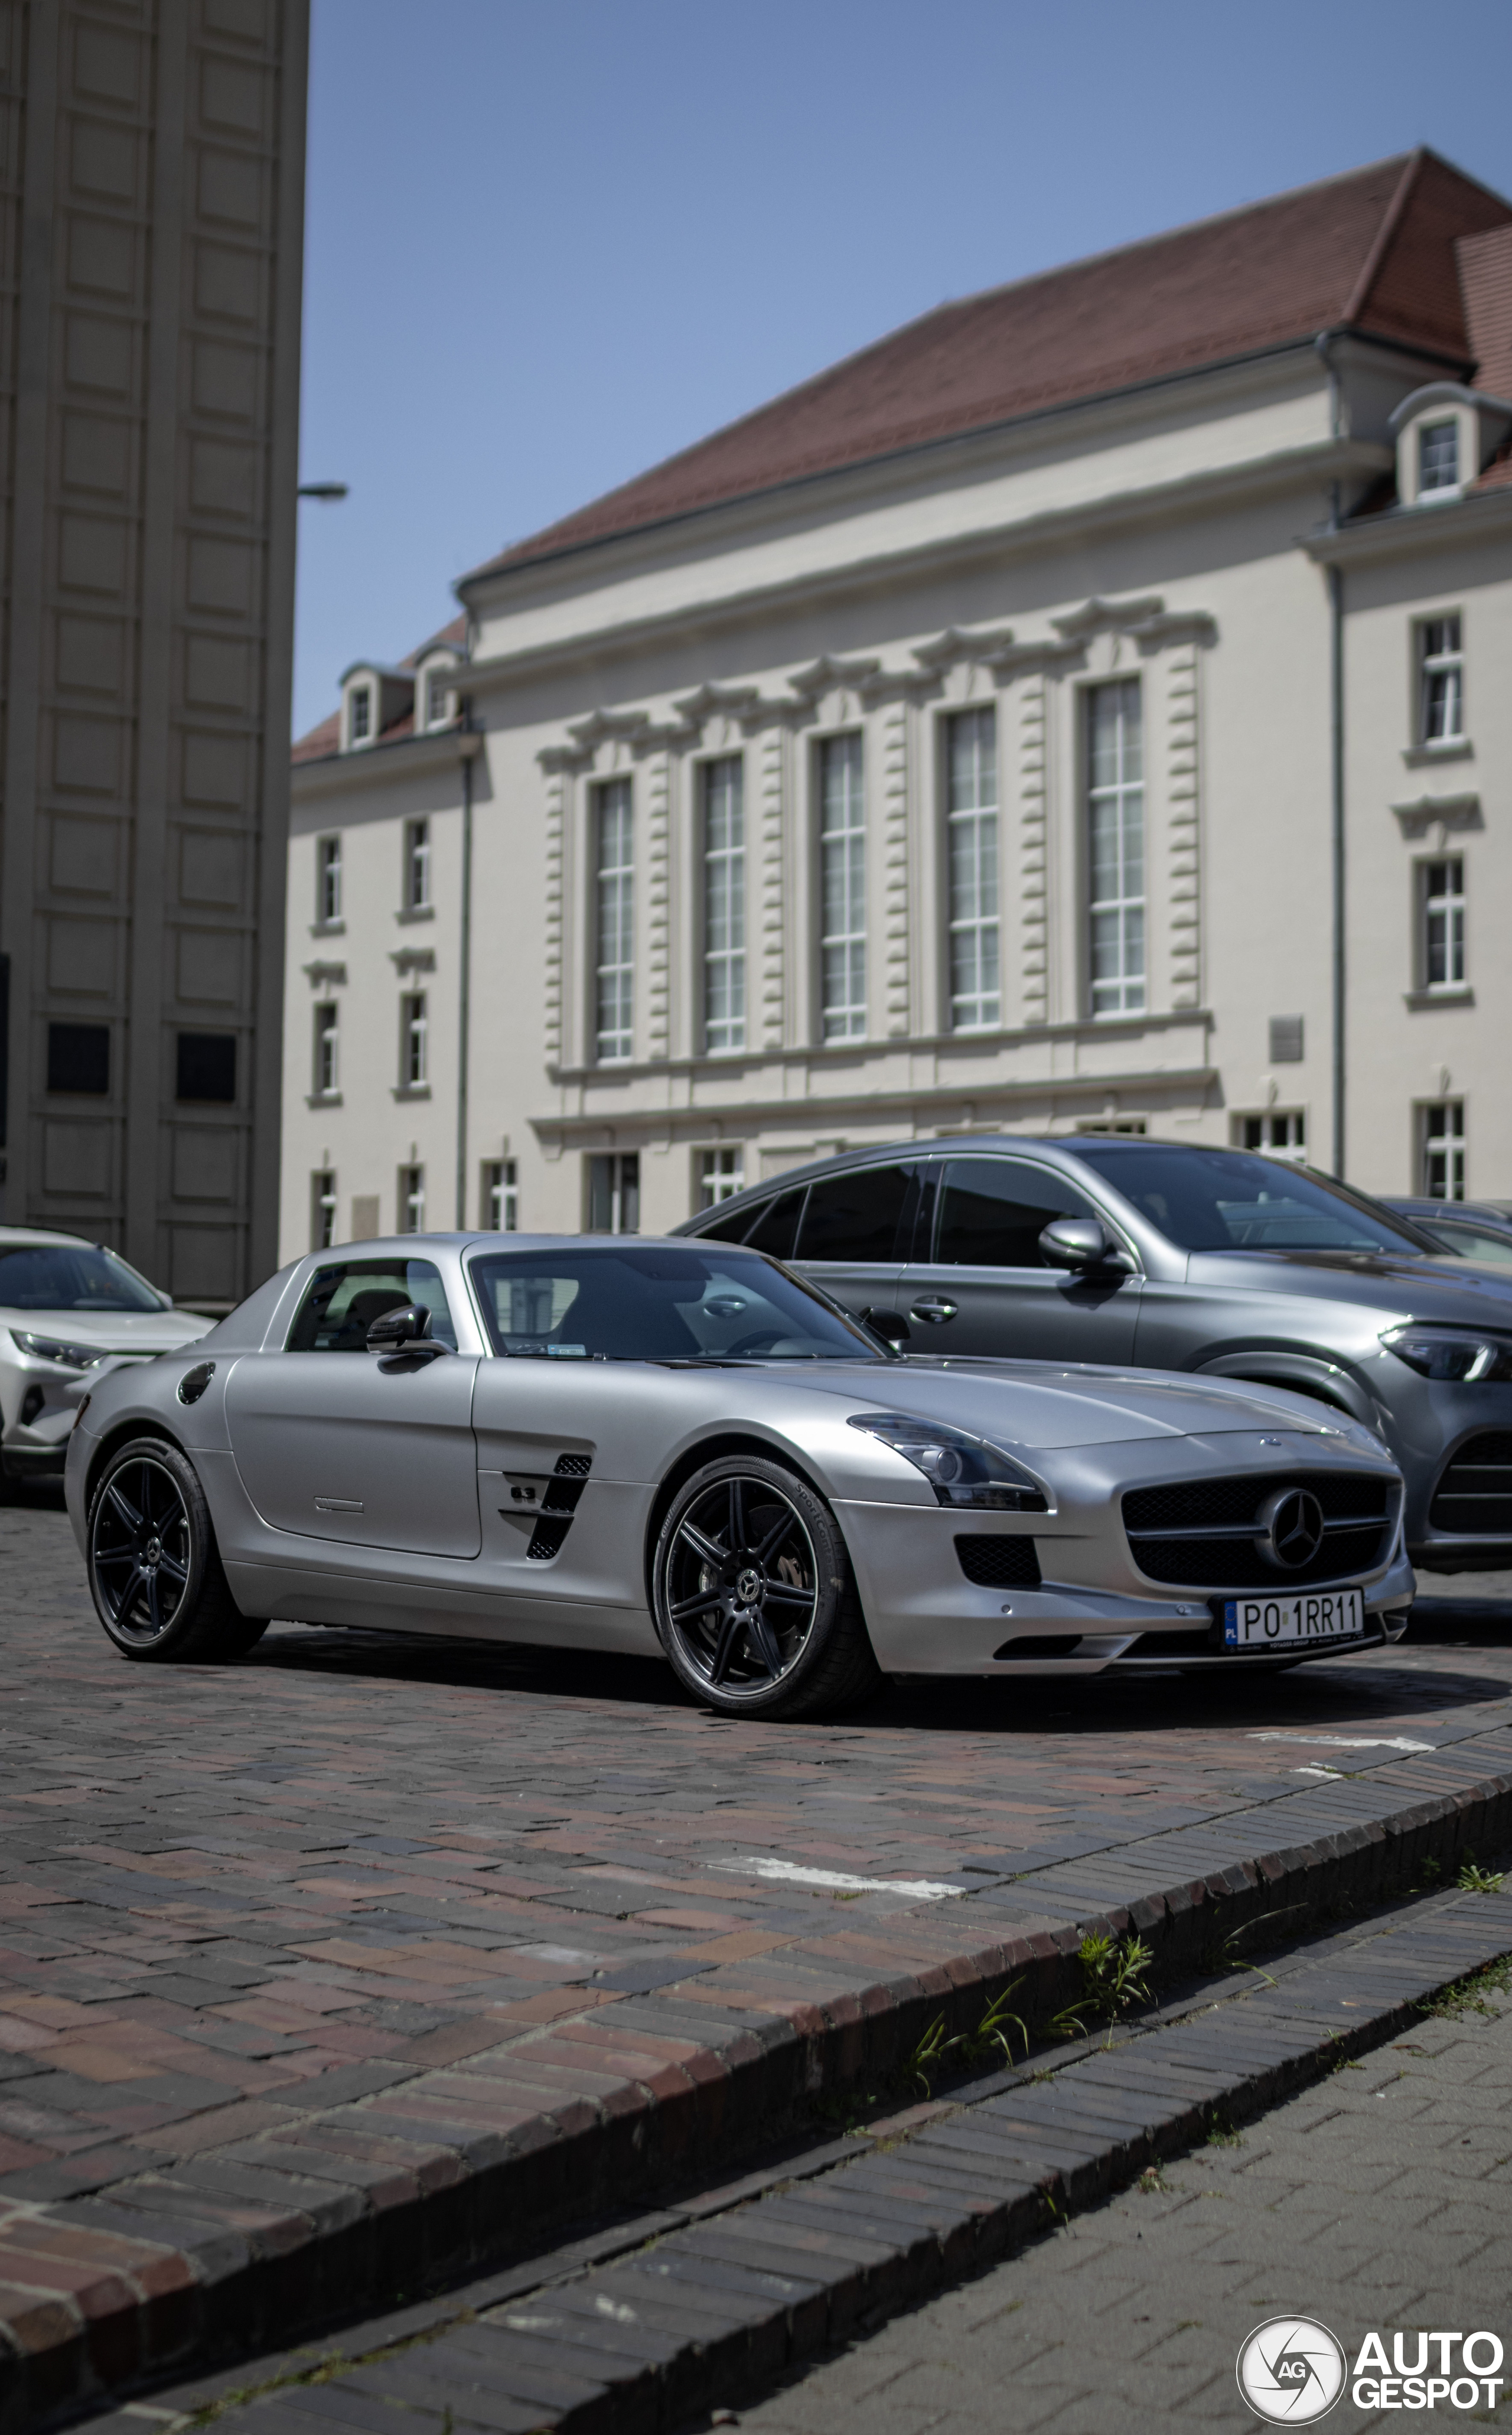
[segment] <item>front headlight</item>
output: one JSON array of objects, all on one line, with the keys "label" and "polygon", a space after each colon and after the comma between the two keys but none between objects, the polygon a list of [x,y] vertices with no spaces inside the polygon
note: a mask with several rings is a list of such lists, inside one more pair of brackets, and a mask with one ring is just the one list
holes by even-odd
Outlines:
[{"label": "front headlight", "polygon": [[929,1480],[941,1506],[968,1509],[1046,1512],[1047,1499],[1032,1477],[993,1446],[963,1431],[909,1415],[876,1412],[850,1416],[849,1425],[878,1439],[913,1464]]},{"label": "front headlight", "polygon": [[1432,1379],[1465,1383],[1512,1382],[1512,1340],[1438,1327],[1403,1325],[1383,1332],[1381,1340],[1387,1349],[1419,1373]]},{"label": "front headlight", "polygon": [[50,1338],[27,1332],[12,1330],[13,1339],[20,1349],[30,1356],[77,1370],[92,1368],[109,1356],[102,1349]]}]

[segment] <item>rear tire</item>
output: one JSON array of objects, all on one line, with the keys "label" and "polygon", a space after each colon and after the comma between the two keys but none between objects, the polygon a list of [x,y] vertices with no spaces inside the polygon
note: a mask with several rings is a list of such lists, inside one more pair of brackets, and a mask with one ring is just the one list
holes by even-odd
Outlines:
[{"label": "rear tire", "polygon": [[207,1501],[193,1464],[165,1440],[145,1437],[120,1447],[106,1463],[92,1501],[87,1532],[90,1588],[103,1627],[120,1654],[135,1662],[226,1662],[245,1654],[266,1632],[266,1621],[243,1615],[232,1597],[219,1557]]},{"label": "rear tire", "polygon": [[678,1677],[701,1702],[721,1714],[766,1719],[810,1718],[858,1704],[875,1694],[884,1681],[872,1651],[843,1536],[829,1506],[807,1483],[775,1460],[739,1455],[711,1461],[679,1489],[662,1524],[653,1565],[654,1615],[660,1639]]}]

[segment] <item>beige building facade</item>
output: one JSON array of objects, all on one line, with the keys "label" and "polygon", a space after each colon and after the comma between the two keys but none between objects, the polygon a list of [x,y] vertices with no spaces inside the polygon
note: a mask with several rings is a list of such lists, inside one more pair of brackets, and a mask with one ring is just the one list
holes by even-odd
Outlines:
[{"label": "beige building facade", "polygon": [[1505,827],[1512,766],[1512,207],[1421,153],[933,315],[462,580],[463,617],[401,669],[354,664],[337,713],[297,749],[289,868],[282,1255],[397,1226],[665,1229],[713,1199],[833,1148],[988,1128],[1028,1133],[1114,1128],[1301,1154],[1374,1190],[1512,1191],[1512,1133],[1495,910],[1512,878]]},{"label": "beige building facade", "polygon": [[0,985],[4,1020],[4,1220],[73,1230],[112,1244],[180,1300],[229,1308],[276,1257],[284,921],[302,237],[307,0],[30,0],[0,10],[6,85],[0,193],[6,264],[0,372],[5,394],[0,887]]}]

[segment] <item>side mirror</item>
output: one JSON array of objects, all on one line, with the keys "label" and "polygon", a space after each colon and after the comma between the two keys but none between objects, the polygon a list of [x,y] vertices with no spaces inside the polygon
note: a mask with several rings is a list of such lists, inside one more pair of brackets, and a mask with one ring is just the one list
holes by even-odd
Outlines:
[{"label": "side mirror", "polygon": [[1039,1235],[1039,1246],[1047,1265],[1077,1272],[1105,1271],[1129,1272],[1131,1263],[1100,1219],[1093,1218],[1060,1218],[1050,1222]]},{"label": "side mirror", "polygon": [[433,1314],[425,1306],[414,1304],[397,1307],[379,1316],[369,1325],[366,1339],[368,1351],[378,1354],[410,1352],[438,1355],[450,1349],[431,1335]]},{"label": "side mirror", "polygon": [[905,1319],[902,1315],[892,1311],[867,1306],[857,1314],[863,1325],[885,1342],[894,1347],[911,1340],[911,1330]]}]

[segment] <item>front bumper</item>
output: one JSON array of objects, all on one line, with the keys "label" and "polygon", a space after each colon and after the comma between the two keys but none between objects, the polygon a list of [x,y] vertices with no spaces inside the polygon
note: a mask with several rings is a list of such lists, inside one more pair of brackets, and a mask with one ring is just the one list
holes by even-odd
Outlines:
[{"label": "front bumper", "polygon": [[[978,1587],[963,1576],[952,1544],[958,1517],[916,1507],[844,1505],[836,1507],[852,1556],[874,1652],[885,1672],[987,1676],[1153,1671],[1250,1672],[1381,1647],[1401,1637],[1417,1585],[1400,1539],[1385,1569],[1362,1582],[1367,1624],[1366,1635],[1331,1643],[1286,1644],[1284,1653],[1230,1651],[1220,1646],[1214,1627],[1216,1591],[1110,1591],[1046,1577],[1033,1587]],[[1053,1577],[1058,1538],[1026,1514],[1008,1536],[1033,1537],[1042,1572]],[[1087,1541],[1059,1539],[1067,1556],[1085,1561]]]}]

